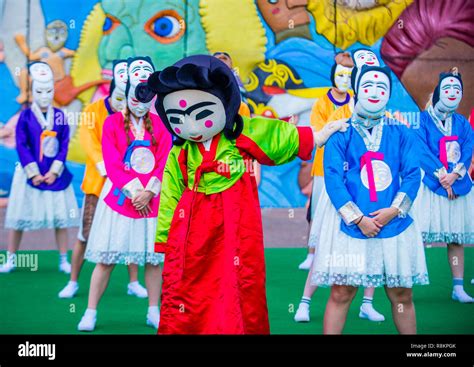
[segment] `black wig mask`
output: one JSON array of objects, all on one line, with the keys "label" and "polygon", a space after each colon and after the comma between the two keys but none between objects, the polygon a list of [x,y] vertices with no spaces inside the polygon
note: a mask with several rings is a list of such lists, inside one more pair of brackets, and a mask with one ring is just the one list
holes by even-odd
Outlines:
[{"label": "black wig mask", "polygon": [[110,87],[109,98],[109,102],[112,106],[115,111],[120,111],[124,109],[126,105],[125,90],[128,78],[127,65],[127,61],[122,59],[118,59],[113,61],[113,68],[112,66],[113,78]]},{"label": "black wig mask", "polygon": [[158,114],[169,131],[176,137],[173,144],[182,145],[187,139],[180,137],[182,130],[187,129],[192,125],[199,125],[194,136],[190,135],[188,139],[192,141],[203,141],[207,128],[209,129],[208,133],[215,135],[222,131],[227,139],[234,140],[242,133],[243,123],[242,119],[238,112],[241,101],[239,87],[231,69],[217,58],[206,55],[196,55],[182,59],[173,65],[151,75],[147,83],[143,83],[138,86],[136,92],[137,99],[143,102],[149,102],[157,94],[155,106]]}]

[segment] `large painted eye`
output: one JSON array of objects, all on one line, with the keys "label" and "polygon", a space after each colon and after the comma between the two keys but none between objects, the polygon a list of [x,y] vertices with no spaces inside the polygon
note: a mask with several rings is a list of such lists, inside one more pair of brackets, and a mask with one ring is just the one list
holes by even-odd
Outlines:
[{"label": "large painted eye", "polygon": [[277,4],[279,0],[269,0],[267,1],[271,4]]},{"label": "large painted eye", "polygon": [[165,44],[172,43],[180,39],[183,35],[185,31],[185,23],[182,17],[174,10],[164,10],[159,12],[147,21],[144,28],[147,33],[156,40],[160,42]]},{"label": "large painted eye", "polygon": [[103,25],[103,34],[106,35],[110,34],[113,30],[121,24],[121,23],[118,19],[113,16],[109,14],[107,14]]},{"label": "large painted eye", "polygon": [[170,123],[175,124],[183,124],[183,119],[184,121],[183,117],[178,117],[173,116],[169,117],[169,119]]}]

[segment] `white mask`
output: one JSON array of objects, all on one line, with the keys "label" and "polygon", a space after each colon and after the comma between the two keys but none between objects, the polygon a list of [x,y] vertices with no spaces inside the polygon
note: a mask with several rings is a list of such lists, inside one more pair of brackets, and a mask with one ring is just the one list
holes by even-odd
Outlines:
[{"label": "white mask", "polygon": [[132,113],[134,115],[138,117],[142,117],[148,113],[151,107],[152,103],[152,101],[151,101],[147,103],[143,103],[137,100],[135,96],[135,91],[136,87],[132,85],[131,85],[128,93],[127,104],[129,109]]},{"label": "white mask", "polygon": [[350,80],[352,68],[342,66],[342,65],[338,64],[336,67],[335,71],[334,78],[335,85],[338,90],[342,92],[346,92],[351,86],[351,80]]},{"label": "white mask", "polygon": [[376,66],[380,66],[380,63],[376,55],[372,51],[366,50],[360,50],[355,52],[353,56],[355,65],[359,70],[363,65]]},{"label": "white mask", "polygon": [[145,60],[137,59],[130,64],[128,68],[128,76],[131,85],[136,87],[139,83],[146,82],[151,74],[154,72],[153,66]]},{"label": "white mask", "polygon": [[110,103],[115,111],[120,111],[124,109],[126,105],[126,101],[125,92],[128,76],[127,71],[127,62],[123,62],[116,64],[113,71],[113,75],[115,87],[110,97]]},{"label": "white mask", "polygon": [[46,82],[53,81],[54,79],[52,70],[49,65],[42,62],[37,62],[30,65],[29,70],[30,76],[31,74],[31,79],[34,80],[41,82]]},{"label": "white mask", "polygon": [[357,102],[355,108],[356,112],[363,116],[376,116],[382,114],[390,98],[390,81],[387,75],[379,71],[369,71],[362,75],[360,79],[357,94]]},{"label": "white mask", "polygon": [[37,80],[33,80],[32,87],[32,99],[39,107],[43,109],[48,107],[52,104],[54,96],[54,84],[52,80],[46,82],[42,82]]},{"label": "white mask", "polygon": [[451,112],[455,111],[458,107],[461,101],[463,94],[462,87],[460,82],[457,78],[453,77],[445,77],[441,82],[439,90],[439,100],[436,104],[436,109],[442,112]]},{"label": "white mask", "polygon": [[224,106],[220,99],[212,94],[199,90],[183,90],[168,94],[163,100],[163,106],[169,122],[172,129],[176,135],[183,139],[198,142],[203,142],[208,140],[220,133],[224,128],[226,124],[226,115]]}]

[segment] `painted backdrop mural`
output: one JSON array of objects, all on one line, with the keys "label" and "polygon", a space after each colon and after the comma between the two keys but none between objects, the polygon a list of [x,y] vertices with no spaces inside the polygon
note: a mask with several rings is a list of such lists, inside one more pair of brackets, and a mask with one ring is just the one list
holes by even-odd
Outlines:
[{"label": "painted backdrop mural", "polygon": [[[89,103],[108,94],[113,59],[149,54],[158,70],[187,55],[223,51],[231,55],[236,72],[243,84],[245,99],[252,113],[287,120],[289,124],[308,125],[311,108],[315,101],[331,87],[330,72],[336,52],[368,47],[394,71],[393,95],[389,108],[407,116],[424,108],[436,83],[439,72],[455,67],[464,75],[466,93],[459,111],[467,117],[474,103],[473,89],[474,63],[474,0],[213,0],[70,0],[66,3],[60,0],[31,0],[29,9],[27,0],[0,0],[0,88],[2,100],[0,112],[1,165],[0,196],[7,196],[16,156],[14,149],[14,128],[20,111],[30,98],[28,75],[24,72],[28,60],[41,60],[49,63],[55,72],[56,105],[66,112],[71,125],[72,136],[69,160],[75,174],[76,190],[79,197],[84,157],[76,132],[80,111]],[[308,164],[297,161],[280,167],[263,168],[260,188],[262,207],[292,207],[305,205],[310,178]]]}]

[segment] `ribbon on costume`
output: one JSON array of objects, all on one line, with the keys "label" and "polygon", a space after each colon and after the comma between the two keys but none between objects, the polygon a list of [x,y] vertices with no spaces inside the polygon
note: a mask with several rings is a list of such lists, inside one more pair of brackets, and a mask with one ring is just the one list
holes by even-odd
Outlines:
[{"label": "ribbon on costume", "polygon": [[373,171],[372,160],[383,160],[384,154],[380,152],[367,151],[360,159],[360,166],[361,170],[366,164],[367,168],[367,173],[369,189],[370,201],[375,202],[377,201],[377,193],[376,189],[374,173]]},{"label": "ribbon on costume", "polygon": [[114,196],[118,197],[117,203],[119,206],[123,206],[124,202],[125,202],[126,196],[120,189],[116,188],[115,187],[113,194]]},{"label": "ribbon on costume", "polygon": [[458,140],[458,136],[445,136],[440,139],[439,144],[439,151],[440,151],[439,155],[439,159],[446,169],[448,169],[447,150],[447,142],[450,141],[456,141]]},{"label": "ribbon on costume", "polygon": [[39,160],[42,161],[43,159],[43,140],[47,137],[56,137],[58,132],[49,130],[45,130],[41,133],[40,138],[40,151]]}]

